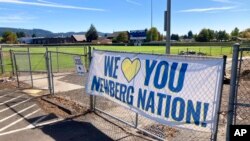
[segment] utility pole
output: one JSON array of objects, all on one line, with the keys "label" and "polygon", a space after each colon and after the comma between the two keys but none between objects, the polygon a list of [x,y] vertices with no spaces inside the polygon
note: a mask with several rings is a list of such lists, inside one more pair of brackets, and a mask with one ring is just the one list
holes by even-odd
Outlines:
[{"label": "utility pole", "polygon": [[166,33],[166,54],[170,54],[170,50],[171,42],[170,43],[171,39],[171,0],[167,0],[167,13],[166,18],[168,18],[164,20],[168,20],[164,22],[166,22],[166,27],[167,25],[166,30],[167,30]]}]

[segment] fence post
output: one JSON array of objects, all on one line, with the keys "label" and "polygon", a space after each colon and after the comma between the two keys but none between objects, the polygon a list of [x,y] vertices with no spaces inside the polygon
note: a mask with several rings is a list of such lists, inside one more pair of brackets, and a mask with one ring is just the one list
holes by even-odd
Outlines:
[{"label": "fence post", "polygon": [[[86,57],[84,57],[85,65],[86,71],[88,68],[88,64],[87,66],[88,62],[88,58]],[[84,55],[88,55],[87,48],[85,45],[83,49],[84,49],[83,52],[84,50]]]},{"label": "fence post", "polygon": [[50,71],[49,60],[48,49],[46,46],[46,51],[45,56],[46,54],[45,59],[47,71],[48,81],[48,88],[51,95],[52,93],[51,84]]},{"label": "fence post", "polygon": [[2,61],[2,48],[0,44],[0,62],[1,74],[3,74],[3,70]]},{"label": "fence post", "polygon": [[223,84],[224,86],[223,82],[226,72],[226,67],[227,57],[225,54],[223,57],[224,62],[223,63],[223,69],[222,74],[221,78],[222,76],[221,80],[222,78],[221,87],[220,93],[219,104],[218,102],[219,106],[217,116],[216,127],[215,128],[215,132],[213,136],[213,140],[216,141],[217,141],[218,128],[219,124],[219,118],[221,106],[222,97],[223,89]]},{"label": "fence post", "polygon": [[0,61],[1,69],[1,73],[4,74],[5,73],[5,69],[4,66],[5,68],[4,63],[4,59],[2,47],[0,45]]},{"label": "fence post", "polygon": [[135,118],[135,128],[139,127],[138,126],[138,113],[136,113]]},{"label": "fence post", "polygon": [[18,69],[16,61],[16,57],[15,54],[13,54],[14,58],[14,62],[16,75],[17,78],[18,88],[20,88],[20,84],[19,80]]},{"label": "fence post", "polygon": [[56,46],[57,58],[57,72],[59,72],[59,54],[58,51],[59,53],[58,47],[59,46]]},{"label": "fence post", "polygon": [[[92,113],[95,109],[95,108],[94,105],[95,107],[94,102],[94,96],[92,95],[90,95],[90,110]],[[89,72],[91,59],[92,59],[91,54],[91,48],[92,47],[88,46],[88,56],[89,64],[88,62],[89,66],[88,72]]]},{"label": "fence post", "polygon": [[232,60],[231,73],[230,90],[229,99],[228,108],[227,123],[226,136],[226,140],[229,141],[230,139],[230,125],[232,125],[233,121],[234,110],[234,106],[235,94],[237,90],[237,76],[238,62],[239,50],[240,44],[236,43],[238,44],[234,44],[233,49],[233,55]]},{"label": "fence post", "polygon": [[31,61],[30,54],[30,48],[28,46],[27,50],[28,48],[28,56],[29,68],[31,79],[31,83],[33,89],[33,82],[32,69]]},{"label": "fence post", "polygon": [[212,54],[212,47],[210,45],[210,57]]},{"label": "fence post", "polygon": [[50,59],[49,60],[50,64],[49,68],[50,66],[50,72],[51,86],[52,94],[54,94],[54,79],[53,72],[52,59],[51,52],[49,52],[49,55],[48,55]]},{"label": "fence post", "polygon": [[12,70],[12,76],[16,75],[15,74],[14,66],[13,61],[13,51],[10,49],[9,51],[11,64]]}]

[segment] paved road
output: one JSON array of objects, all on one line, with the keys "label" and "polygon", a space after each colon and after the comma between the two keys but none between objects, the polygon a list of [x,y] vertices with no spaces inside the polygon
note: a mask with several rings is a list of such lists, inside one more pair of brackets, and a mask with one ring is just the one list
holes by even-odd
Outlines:
[{"label": "paved road", "polygon": [[[32,97],[24,93],[20,90],[10,90],[4,89],[6,90],[0,90],[0,141],[14,141],[18,140],[22,141],[27,140],[27,141],[32,140],[34,140],[34,138],[32,139],[33,135],[29,134],[24,134],[20,132],[24,132],[22,131],[28,132],[32,131],[32,134],[36,134],[38,135],[39,132],[34,133],[35,129],[38,127],[42,127],[43,125],[47,125],[51,123],[56,122],[64,119],[61,119],[56,116],[51,114],[47,114],[37,105]],[[39,137],[43,137],[41,133]],[[26,135],[30,139],[25,138]],[[39,140],[38,136],[34,137],[38,139]],[[20,138],[20,133],[22,134]],[[17,137],[17,133],[19,134]]]},{"label": "paved road", "polygon": [[58,117],[54,115],[45,113],[36,103],[34,99],[30,96],[24,93],[20,90],[0,90],[0,141],[84,141],[96,141],[103,140],[101,141],[122,140],[145,140],[145,138],[134,135],[122,129],[116,125],[109,122],[100,117],[99,117],[94,114],[89,114],[74,119],[68,120],[63,119]]}]

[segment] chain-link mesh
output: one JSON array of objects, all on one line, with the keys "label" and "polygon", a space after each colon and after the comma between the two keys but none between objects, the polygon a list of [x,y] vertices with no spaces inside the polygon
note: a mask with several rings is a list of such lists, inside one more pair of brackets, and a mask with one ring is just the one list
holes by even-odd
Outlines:
[{"label": "chain-link mesh", "polygon": [[240,61],[239,67],[238,78],[238,89],[236,93],[234,115],[234,124],[238,125],[242,125],[242,124],[246,125],[250,123],[250,82],[250,48],[240,51],[240,57],[239,61]]},{"label": "chain-link mesh", "polygon": [[50,66],[52,74],[52,87],[53,91],[57,96],[61,96],[68,99],[76,102],[81,105],[87,107],[85,106],[89,107],[89,96],[86,95],[84,91],[85,86],[86,82],[85,82],[87,74],[85,71],[83,75],[78,75],[77,70],[75,62],[75,57],[79,57],[83,63],[85,70],[87,66],[86,61],[87,63],[87,55],[67,53],[63,52],[49,52],[48,56],[50,61]]},{"label": "chain-link mesh", "polygon": [[4,74],[12,76],[13,74],[13,66],[12,62],[13,60],[11,51],[6,51],[0,50],[0,74]]},{"label": "chain-link mesh", "polygon": [[45,54],[43,53],[38,53],[20,52],[15,52],[14,55],[14,60],[18,77],[19,84],[21,83],[27,84],[21,87],[24,88],[31,88],[31,87],[43,90],[48,90],[49,85],[48,84],[48,80],[47,69],[46,65]]}]

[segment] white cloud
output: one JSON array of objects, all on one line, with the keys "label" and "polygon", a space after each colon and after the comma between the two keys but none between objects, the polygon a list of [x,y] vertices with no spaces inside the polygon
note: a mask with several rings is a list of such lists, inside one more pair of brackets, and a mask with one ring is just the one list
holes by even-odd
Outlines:
[{"label": "white cloud", "polygon": [[133,0],[126,0],[126,2],[130,3],[135,5],[142,6],[142,4]]},{"label": "white cloud", "polygon": [[105,11],[104,9],[94,8],[86,7],[82,7],[69,5],[65,5],[61,4],[53,3],[47,1],[41,0],[36,1],[38,2],[31,2],[20,0],[0,0],[0,3],[8,3],[12,4],[27,5],[37,6],[44,7],[51,7],[56,8],[71,9],[81,10],[96,11]]},{"label": "white cloud", "polygon": [[210,1],[216,2],[228,4],[241,5],[243,3],[240,2],[228,0],[212,0]]},{"label": "white cloud", "polygon": [[200,12],[206,12],[219,11],[230,10],[236,8],[234,7],[212,7],[208,8],[198,8],[183,10],[182,10],[178,12],[185,13]]},{"label": "white cloud", "polygon": [[211,0],[215,2],[227,3],[231,3],[233,1],[227,0]]},{"label": "white cloud", "polygon": [[50,4],[58,4],[56,3],[43,0],[37,0],[38,2]]},{"label": "white cloud", "polygon": [[0,16],[0,23],[24,23],[29,22],[37,18],[33,17],[30,17],[18,15],[8,15],[6,16]]}]

